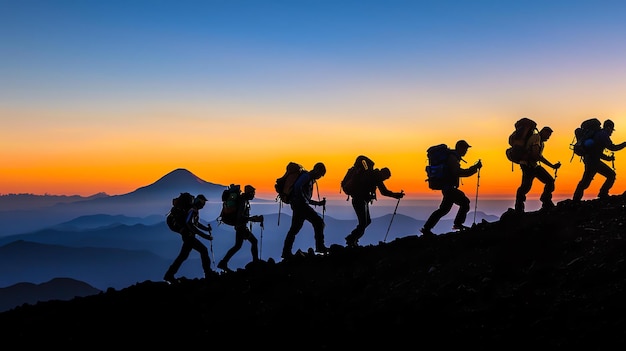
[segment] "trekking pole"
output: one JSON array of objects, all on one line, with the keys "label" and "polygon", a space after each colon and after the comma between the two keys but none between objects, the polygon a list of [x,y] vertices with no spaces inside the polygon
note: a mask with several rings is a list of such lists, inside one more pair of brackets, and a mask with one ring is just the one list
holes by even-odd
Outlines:
[{"label": "trekking pole", "polygon": [[264,223],[262,220],[260,223],[261,230],[260,239],[259,257],[259,259],[262,259],[262,253],[263,237]]},{"label": "trekking pole", "polygon": [[612,169],[615,170],[615,163],[614,152],[612,152],[611,155],[613,159],[612,160]]},{"label": "trekking pole", "polygon": [[[401,199],[402,198],[398,198],[397,201],[393,214],[391,219],[385,236],[383,242],[386,242],[386,240],[394,218],[396,214],[399,203]],[[401,195],[403,192],[403,190],[401,190]]]},{"label": "trekking pole", "polygon": [[[321,201],[320,198],[319,187],[317,181],[315,181],[315,184],[317,192],[318,202]],[[324,220],[325,210],[325,205],[324,203],[322,210],[322,217]],[[323,199],[325,200],[325,196]]]},{"label": "trekking pole", "polygon": [[[213,248],[213,240],[209,240],[210,242],[210,248],[212,259],[213,266],[216,266],[215,263],[214,253]],[[212,235],[212,230],[209,223],[209,235],[213,236]]]},{"label": "trekking pole", "polygon": [[278,217],[277,222],[277,226],[279,226],[280,222],[280,217],[282,205],[282,200],[278,200],[278,197],[277,200],[279,203]]},{"label": "trekking pole", "polygon": [[554,171],[554,179],[556,182],[557,176],[558,168],[555,168]]},{"label": "trekking pole", "polygon": [[477,172],[477,183],[475,201],[475,208],[474,215],[473,224],[476,224],[476,217],[477,207],[478,195],[478,191],[480,179],[480,167]]}]

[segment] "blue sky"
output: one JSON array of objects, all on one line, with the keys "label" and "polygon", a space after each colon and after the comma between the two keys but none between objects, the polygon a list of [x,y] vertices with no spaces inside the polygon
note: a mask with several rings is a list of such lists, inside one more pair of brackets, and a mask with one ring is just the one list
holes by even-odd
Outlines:
[{"label": "blue sky", "polygon": [[[623,1],[94,1],[0,1],[0,119],[4,122],[0,137],[3,180],[0,193],[56,193],[88,195],[102,191],[112,194],[126,193],[151,182],[177,167],[187,168],[207,180],[225,184],[254,182],[259,190],[269,189],[287,161],[296,160],[310,167],[319,160],[327,162],[329,184],[336,185],[356,155],[366,153],[394,171],[389,185],[415,195],[428,191],[421,180],[427,147],[441,142],[452,143],[463,137],[474,146],[467,158],[483,160],[485,192],[505,193],[519,181],[519,174],[511,173],[503,152],[514,120],[527,115],[556,130],[550,142],[555,146],[549,159],[566,163],[571,153],[568,147],[574,129],[585,117],[613,118],[616,123],[615,142],[625,139],[626,109],[622,101],[626,88],[626,45],[624,40],[626,5]],[[560,191],[569,194],[583,171],[578,163],[562,169]],[[227,148],[229,131],[234,129],[244,142]],[[306,150],[285,151],[284,144],[293,144],[308,139]],[[186,148],[176,144],[183,134],[193,135]],[[249,168],[267,167],[267,172],[251,175]],[[237,174],[221,172],[220,164]],[[626,187],[618,178],[617,190]]]}]

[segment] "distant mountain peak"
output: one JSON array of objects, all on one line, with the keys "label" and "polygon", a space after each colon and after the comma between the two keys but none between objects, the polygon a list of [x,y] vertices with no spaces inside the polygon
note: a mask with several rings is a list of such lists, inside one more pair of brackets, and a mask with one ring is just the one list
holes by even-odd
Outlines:
[{"label": "distant mountain peak", "polygon": [[167,191],[171,193],[188,191],[191,192],[209,192],[216,191],[209,188],[222,189],[223,186],[208,182],[200,178],[188,170],[183,168],[177,168],[162,177],[152,184],[137,189],[135,192],[155,191],[159,192],[163,191]]},{"label": "distant mountain peak", "polygon": [[191,183],[204,184],[209,184],[194,174],[186,169],[182,168],[178,168],[168,173],[158,180],[152,185],[156,186],[165,183],[169,186],[174,185],[187,185]]}]

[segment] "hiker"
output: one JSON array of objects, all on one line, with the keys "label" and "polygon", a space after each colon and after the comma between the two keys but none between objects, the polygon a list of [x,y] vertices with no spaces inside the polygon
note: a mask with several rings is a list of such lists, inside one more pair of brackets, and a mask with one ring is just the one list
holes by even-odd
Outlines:
[{"label": "hiker", "polygon": [[584,165],[584,173],[575,190],[573,197],[573,201],[578,202],[582,200],[584,190],[588,188],[596,173],[605,177],[605,181],[599,189],[598,198],[604,199],[609,197],[609,191],[615,182],[616,176],[616,172],[607,164],[600,160],[611,161],[615,161],[615,155],[606,155],[603,150],[607,149],[610,151],[619,151],[626,147],[626,141],[619,144],[615,145],[610,138],[614,130],[614,122],[609,119],[604,121],[602,129],[595,133],[593,140],[593,144],[587,149],[582,157]]},{"label": "hiker", "polygon": [[555,170],[560,169],[561,163],[552,164],[543,156],[544,144],[551,137],[553,130],[549,127],[545,126],[538,133],[531,135],[528,141],[527,146],[530,152],[530,160],[521,160],[519,164],[522,172],[522,178],[521,183],[516,192],[515,207],[515,212],[523,213],[525,208],[526,195],[531,189],[533,181],[535,178],[544,183],[544,188],[540,198],[543,210],[552,208],[555,206],[552,200],[552,194],[555,188],[555,180],[548,172],[545,168],[541,166],[540,162],[545,164]]},{"label": "hiker", "polygon": [[246,185],[242,194],[238,199],[237,204],[236,221],[234,226],[235,230],[235,245],[229,249],[223,258],[216,267],[228,272],[232,271],[228,267],[228,262],[236,252],[240,250],[245,239],[248,240],[251,245],[252,258],[255,263],[259,261],[258,248],[258,240],[247,226],[247,222],[260,222],[263,226],[263,216],[261,215],[250,216],[250,208],[249,201],[255,198],[255,188],[250,185]]},{"label": "hiker", "polygon": [[471,146],[464,140],[460,140],[456,142],[455,149],[450,151],[446,164],[450,175],[441,190],[443,197],[440,206],[429,217],[421,230],[424,237],[433,236],[432,229],[442,217],[449,213],[455,203],[459,208],[453,223],[453,230],[466,230],[470,228],[463,225],[470,208],[470,200],[459,187],[461,177],[468,177],[478,172],[482,165],[480,160],[475,164],[466,169],[460,167],[460,161],[464,161],[462,157],[465,156],[468,150]]},{"label": "hiker", "polygon": [[[176,282],[175,274],[183,263],[188,257],[192,249],[197,251],[200,255],[205,278],[208,278],[212,272],[210,259],[207,247],[196,237],[196,234],[207,240],[213,240],[211,233],[212,228],[210,224],[204,225],[199,222],[199,210],[203,208],[207,200],[204,195],[200,194],[194,198],[192,205],[187,214],[185,224],[179,231],[182,241],[182,246],[178,255],[165,274],[164,279],[167,283],[172,283]],[[209,234],[202,232],[202,230],[209,232]]]},{"label": "hiker", "polygon": [[381,195],[394,198],[395,199],[400,199],[404,197],[404,193],[390,191],[383,182],[391,177],[390,169],[386,167],[379,170],[375,168],[373,176],[375,183],[373,189],[373,196],[368,188],[361,192],[357,191],[351,196],[352,200],[351,199],[352,206],[356,214],[358,221],[357,225],[345,239],[347,247],[357,247],[359,239],[363,236],[366,229],[371,223],[371,219],[370,215],[369,206],[375,196],[376,189],[379,189]]},{"label": "hiker", "polygon": [[288,259],[293,257],[292,248],[296,236],[303,226],[305,220],[310,222],[314,228],[315,251],[319,253],[327,253],[328,249],[325,245],[324,240],[324,219],[310,206],[325,206],[326,200],[317,201],[312,199],[313,187],[317,180],[325,175],[326,171],[325,165],[320,162],[315,164],[311,171],[303,171],[294,184],[293,190],[290,196],[290,206],[292,210],[292,216],[291,225],[286,236],[282,252],[282,259]]}]

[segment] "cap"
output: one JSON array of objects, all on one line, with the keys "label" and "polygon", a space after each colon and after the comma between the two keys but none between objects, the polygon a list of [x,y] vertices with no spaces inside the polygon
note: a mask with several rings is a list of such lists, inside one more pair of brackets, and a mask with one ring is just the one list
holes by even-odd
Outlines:
[{"label": "cap", "polygon": [[325,175],[326,171],[326,167],[325,166],[322,162],[319,162],[314,165],[313,170],[317,172],[322,176]]},{"label": "cap", "polygon": [[603,127],[604,129],[608,129],[615,130],[614,126],[614,122],[612,120],[608,119],[604,121]]},{"label": "cap", "polygon": [[385,180],[389,179],[391,177],[391,173],[389,168],[387,167],[385,167],[380,170],[380,171],[382,179]]},{"label": "cap", "polygon": [[244,192],[246,193],[255,192],[256,189],[252,186],[250,185],[246,185],[244,188]]},{"label": "cap", "polygon": [[202,208],[207,201],[207,198],[202,194],[198,194],[194,199],[194,205],[202,206]]},{"label": "cap", "polygon": [[455,148],[459,149],[460,148],[470,148],[471,146],[464,140],[461,140],[457,141]]},{"label": "cap", "polygon": [[553,132],[552,128],[548,126],[544,126],[541,131],[546,131],[552,133],[553,133]]}]

